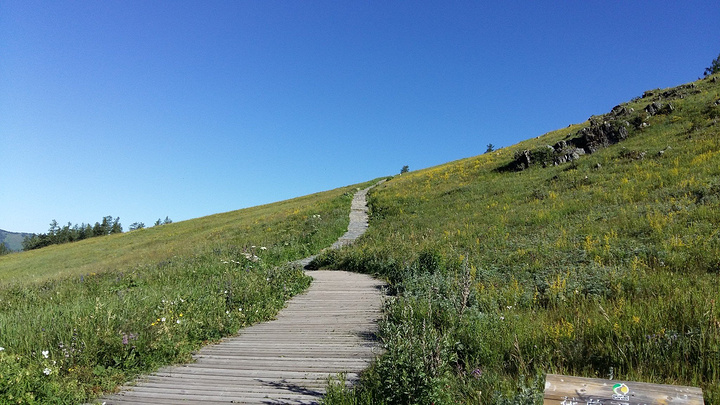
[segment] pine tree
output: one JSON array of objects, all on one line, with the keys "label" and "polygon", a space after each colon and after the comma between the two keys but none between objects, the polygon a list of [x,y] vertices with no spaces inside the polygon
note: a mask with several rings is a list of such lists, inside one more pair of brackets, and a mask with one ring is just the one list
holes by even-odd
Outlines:
[{"label": "pine tree", "polygon": [[720,72],[720,55],[718,55],[718,57],[713,60],[710,67],[706,68],[704,74],[706,76],[707,76]]}]

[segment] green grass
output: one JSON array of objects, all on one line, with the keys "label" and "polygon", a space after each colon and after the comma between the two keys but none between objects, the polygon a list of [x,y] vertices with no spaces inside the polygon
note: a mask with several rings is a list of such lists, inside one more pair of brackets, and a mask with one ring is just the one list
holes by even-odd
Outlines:
[{"label": "green grass", "polygon": [[0,257],[0,403],[17,404],[52,403],[80,403],[108,391],[139,374],[151,371],[163,365],[190,360],[190,353],[202,345],[236,333],[243,326],[272,318],[288,298],[306,288],[310,279],[299,269],[285,265],[288,261],[303,258],[328,246],[347,230],[350,202],[357,187],[347,187],[283,202],[157,227]]},{"label": "green grass", "polygon": [[[395,177],[370,192],[371,227],[358,244],[321,255],[316,264],[377,274],[389,280],[393,296],[388,300],[378,334],[386,350],[364,374],[360,386],[350,390],[335,384],[324,402],[332,404],[440,404],[463,403],[504,404],[541,403],[545,373],[552,373],[698,386],[704,390],[706,404],[720,403],[720,107],[720,85],[708,78],[683,89],[683,98],[666,95],[667,89],[627,103],[630,138],[572,163],[542,168],[538,164],[520,172],[502,172],[518,151],[538,149],[574,135],[587,121],[494,152]],[[118,383],[167,363],[186,360],[193,349],[248,324],[272,317],[288,297],[307,287],[308,278],[281,263],[315,253],[345,232],[352,187],[278,203],[129,233],[0,257],[0,394],[5,403],[79,402],[115,387]],[[671,96],[675,110],[645,118],[642,109],[653,101],[667,102]],[[258,263],[246,260],[248,253],[262,257]]]},{"label": "green grass", "polygon": [[[333,242],[337,231],[347,226],[348,219],[342,211],[350,208],[343,205],[351,200],[352,189],[345,188],[266,205],[150,228],[97,238],[93,238],[66,245],[54,245],[38,250],[0,257],[0,284],[34,282],[125,269],[129,267],[159,263],[174,257],[183,257],[198,254],[218,245],[233,245],[250,250],[251,246],[265,246],[269,249],[265,254],[273,261],[280,262],[304,257]],[[330,213],[318,219],[312,218],[312,214]],[[341,204],[333,200],[344,194]]]},{"label": "green grass", "polygon": [[[370,192],[371,224],[367,235],[355,246],[320,256],[318,264],[377,274],[388,279],[395,294],[388,304],[379,334],[387,350],[364,375],[362,385],[353,391],[333,388],[325,403],[437,403],[541,403],[546,372],[702,387],[707,404],[720,404],[720,122],[720,85],[707,79],[684,89],[685,97],[672,99],[675,111],[646,118],[647,127],[631,127],[629,139],[571,163],[546,167],[534,166],[522,172],[497,171],[511,161],[516,151],[551,145],[574,134],[588,122],[560,130],[498,151],[395,177]],[[642,109],[666,91],[658,90],[655,95],[626,103],[642,121]]]}]

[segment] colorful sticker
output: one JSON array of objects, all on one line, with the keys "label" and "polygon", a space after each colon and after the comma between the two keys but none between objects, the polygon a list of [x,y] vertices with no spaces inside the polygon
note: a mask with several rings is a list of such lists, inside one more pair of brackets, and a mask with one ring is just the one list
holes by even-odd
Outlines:
[{"label": "colorful sticker", "polygon": [[629,388],[626,384],[622,383],[618,383],[613,386],[613,391],[616,395],[620,395],[625,396],[629,392]]}]

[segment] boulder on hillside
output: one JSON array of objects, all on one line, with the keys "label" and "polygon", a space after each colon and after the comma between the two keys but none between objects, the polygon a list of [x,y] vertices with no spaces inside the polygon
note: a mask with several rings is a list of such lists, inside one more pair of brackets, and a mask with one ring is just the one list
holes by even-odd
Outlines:
[{"label": "boulder on hillside", "polygon": [[668,114],[674,111],[674,107],[671,103],[663,104],[659,102],[654,102],[645,107],[645,111],[652,116],[658,114]]},{"label": "boulder on hillside", "polygon": [[654,115],[659,111],[662,106],[659,102],[654,102],[646,106],[644,110],[650,115]]},{"label": "boulder on hillside", "polygon": [[627,127],[621,123],[605,121],[582,129],[576,134],[577,136],[567,141],[567,143],[584,150],[585,153],[593,153],[600,149],[619,142],[627,138],[628,134]]},{"label": "boulder on hillside", "polygon": [[611,111],[611,115],[612,115],[617,118],[629,115],[633,112],[634,112],[634,109],[621,105],[616,105]]}]

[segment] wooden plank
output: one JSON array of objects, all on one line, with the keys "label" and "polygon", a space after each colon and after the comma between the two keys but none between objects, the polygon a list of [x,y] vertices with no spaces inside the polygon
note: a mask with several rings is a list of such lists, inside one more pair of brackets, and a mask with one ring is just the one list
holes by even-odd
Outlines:
[{"label": "wooden plank", "polygon": [[546,379],[543,405],[669,405],[673,404],[692,405],[704,405],[702,389],[693,387],[647,383],[617,380],[610,380],[569,376],[552,374],[547,374]]}]

